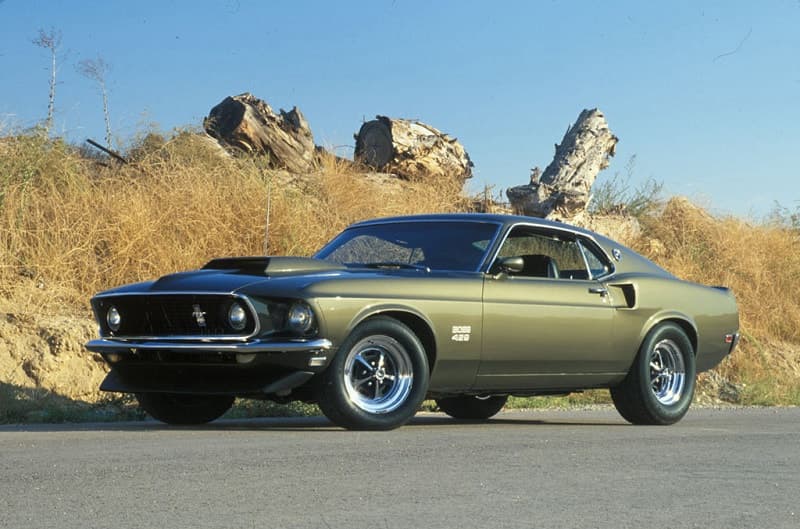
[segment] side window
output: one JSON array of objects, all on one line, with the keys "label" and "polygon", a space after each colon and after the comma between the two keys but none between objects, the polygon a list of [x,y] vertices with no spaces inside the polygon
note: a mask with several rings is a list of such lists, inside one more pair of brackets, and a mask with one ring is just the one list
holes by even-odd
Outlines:
[{"label": "side window", "polygon": [[584,253],[588,265],[591,278],[601,277],[611,271],[611,268],[599,251],[591,245],[585,243],[581,243],[581,247]]},{"label": "side window", "polygon": [[588,276],[579,243],[575,239],[555,233],[548,233],[525,227],[516,227],[511,232],[498,253],[498,257],[523,257],[524,269],[511,275],[526,277],[535,277],[565,279],[587,279]]}]

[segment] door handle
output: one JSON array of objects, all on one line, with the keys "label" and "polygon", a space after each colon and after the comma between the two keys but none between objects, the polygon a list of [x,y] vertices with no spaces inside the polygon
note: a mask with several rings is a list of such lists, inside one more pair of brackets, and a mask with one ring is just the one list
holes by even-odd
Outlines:
[{"label": "door handle", "polygon": [[599,294],[602,298],[609,294],[607,289],[603,287],[591,287],[588,289],[589,293],[595,294]]}]

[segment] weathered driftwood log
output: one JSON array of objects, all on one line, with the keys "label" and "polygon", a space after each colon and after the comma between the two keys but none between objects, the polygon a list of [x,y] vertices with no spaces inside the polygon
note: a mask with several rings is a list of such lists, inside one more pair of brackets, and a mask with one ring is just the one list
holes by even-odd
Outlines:
[{"label": "weathered driftwood log", "polygon": [[557,216],[569,218],[584,210],[590,199],[591,188],[599,172],[609,165],[609,158],[614,155],[618,138],[611,133],[603,113],[596,109],[582,111],[574,125],[569,127],[561,143],[556,145],[554,158],[539,179],[536,170],[532,176],[530,184],[509,188],[506,193],[514,210],[522,214],[539,217]]},{"label": "weathered driftwood log", "polygon": [[446,176],[464,179],[471,177],[473,164],[464,148],[457,140],[426,124],[415,121],[378,116],[374,120],[365,122],[356,135],[355,159],[383,172],[389,172],[407,179],[414,179]]},{"label": "weathered driftwood log", "polygon": [[204,127],[206,131],[224,145],[236,148],[246,152],[267,154],[273,167],[284,169],[296,173],[307,172],[315,167],[316,153],[313,135],[302,113],[295,106],[289,113],[282,110],[277,115],[266,102],[247,92],[236,96],[228,97],[211,109],[209,115],[204,121]]}]

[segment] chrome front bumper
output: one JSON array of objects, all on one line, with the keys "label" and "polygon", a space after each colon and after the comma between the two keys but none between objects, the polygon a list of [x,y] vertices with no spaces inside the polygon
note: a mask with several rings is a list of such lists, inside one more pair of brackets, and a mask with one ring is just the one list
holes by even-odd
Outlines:
[{"label": "chrome front bumper", "polygon": [[245,342],[213,342],[180,342],[161,340],[134,341],[119,339],[96,339],[84,344],[89,351],[100,353],[134,353],[138,351],[155,351],[204,352],[224,352],[248,354],[253,353],[279,353],[328,351],[333,344],[327,339],[303,339],[278,341],[253,340]]},{"label": "chrome front bumper", "polygon": [[293,389],[303,385],[327,367],[332,357],[332,342],[326,339],[292,339],[277,341],[258,340],[238,341],[173,341],[164,339],[132,340],[100,338],[86,343],[86,349],[101,354],[111,369],[101,386],[101,390],[128,393],[164,392],[173,393],[251,395],[275,394],[279,396],[288,395]]}]

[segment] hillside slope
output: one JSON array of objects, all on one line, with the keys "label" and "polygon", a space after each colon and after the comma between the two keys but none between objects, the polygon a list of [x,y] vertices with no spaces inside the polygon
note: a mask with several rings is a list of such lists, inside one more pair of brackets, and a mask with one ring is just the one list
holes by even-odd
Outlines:
[{"label": "hillside slope", "polygon": [[[167,141],[150,136],[129,149],[130,164],[119,166],[92,159],[69,145],[34,135],[7,136],[0,141],[0,386],[38,389],[80,402],[99,399],[96,389],[105,371],[101,363],[81,346],[95,332],[87,301],[93,293],[113,286],[198,267],[214,256],[274,254],[309,255],[349,223],[364,218],[412,213],[466,211],[474,202],[463,195],[460,181],[402,182],[365,174],[350,163],[325,157],[319,171],[301,176],[265,169],[259,158],[230,158],[182,133]],[[671,199],[657,213],[641,218],[641,234],[625,242],[683,279],[732,287],[740,304],[743,338],[739,352],[701,380],[699,395],[743,403],[786,404],[800,403],[800,236],[795,229],[773,225],[755,225],[733,218],[716,218],[683,199]]]}]

